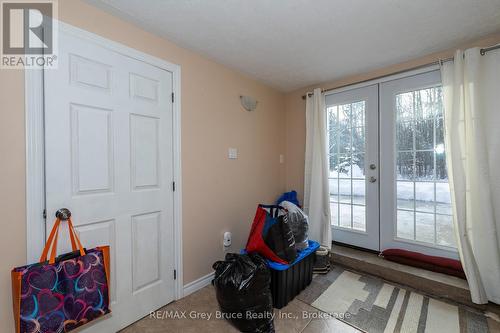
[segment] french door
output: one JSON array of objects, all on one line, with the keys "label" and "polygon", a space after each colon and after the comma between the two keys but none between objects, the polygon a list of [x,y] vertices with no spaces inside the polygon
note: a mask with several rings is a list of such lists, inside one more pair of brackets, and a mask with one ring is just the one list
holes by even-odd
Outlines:
[{"label": "french door", "polygon": [[446,152],[444,144],[444,122],[443,101],[440,71],[431,72],[387,82],[380,85],[380,155],[381,159],[380,180],[380,191],[382,195],[380,217],[382,221],[380,231],[381,250],[389,248],[401,248],[432,255],[458,258],[453,227],[451,203],[446,164]]},{"label": "french door", "polygon": [[332,240],[374,250],[379,250],[379,212],[378,165],[378,87],[374,85],[325,96],[325,103],[327,110],[327,117],[329,152],[329,180],[331,219],[333,231]]},{"label": "french door", "polygon": [[400,248],[431,255],[458,258],[453,227],[450,194],[446,169],[446,152],[444,144],[443,100],[439,70],[388,81],[370,86],[332,94],[325,97],[327,111],[330,166],[330,194],[333,240],[373,250],[383,250],[389,248]]}]

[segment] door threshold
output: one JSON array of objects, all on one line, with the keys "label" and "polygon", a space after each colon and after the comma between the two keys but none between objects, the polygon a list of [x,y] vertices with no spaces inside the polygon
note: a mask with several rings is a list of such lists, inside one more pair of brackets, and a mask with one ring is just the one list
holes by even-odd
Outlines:
[{"label": "door threshold", "polygon": [[369,274],[390,282],[411,288],[434,297],[448,299],[484,311],[490,311],[500,316],[500,306],[492,303],[484,305],[472,303],[470,296],[469,288],[466,280],[456,277],[426,270],[426,269],[409,266],[386,260],[378,256],[377,252],[334,243],[331,252],[332,253],[331,260],[333,264],[341,265],[348,269]]},{"label": "door threshold", "polygon": [[[351,249],[360,251],[374,254],[378,255],[380,252],[380,251],[369,249],[353,245],[335,241],[332,241],[332,245],[334,246],[338,246],[344,248],[349,248]],[[333,252],[333,247],[332,250]]]}]

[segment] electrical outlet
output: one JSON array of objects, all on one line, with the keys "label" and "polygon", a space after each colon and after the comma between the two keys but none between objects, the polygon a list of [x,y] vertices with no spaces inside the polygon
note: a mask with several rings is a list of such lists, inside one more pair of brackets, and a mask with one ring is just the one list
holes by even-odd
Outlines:
[{"label": "electrical outlet", "polygon": [[230,247],[232,243],[232,236],[231,232],[225,232],[223,238],[223,243],[224,247]]},{"label": "electrical outlet", "polygon": [[232,236],[231,232],[224,232],[223,236],[222,249],[223,253],[227,253],[231,248],[232,240]]}]

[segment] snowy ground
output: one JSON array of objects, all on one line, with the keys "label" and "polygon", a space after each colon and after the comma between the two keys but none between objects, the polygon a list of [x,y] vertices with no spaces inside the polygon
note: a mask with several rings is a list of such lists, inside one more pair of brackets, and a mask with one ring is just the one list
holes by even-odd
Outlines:
[{"label": "snowy ground", "polygon": [[[398,222],[397,231],[398,237],[449,246],[454,246],[455,242],[451,214],[451,203],[448,183],[397,181],[397,194]],[[365,231],[365,207],[356,205],[365,205],[365,188],[366,184],[364,179],[351,180],[350,173],[338,173],[332,170],[330,177],[342,177],[338,179],[330,179],[330,185],[332,224],[350,228],[352,219],[352,228]],[[352,178],[364,178],[363,172],[354,164]],[[353,205],[351,211],[351,197]],[[436,214],[434,218],[434,207]]]},{"label": "snowy ground", "polygon": [[[444,215],[436,214],[436,240],[434,240],[434,213],[417,212],[402,210],[398,210],[398,214],[397,218],[398,222],[397,231],[398,237],[432,243],[436,242],[437,244],[447,246],[455,246],[455,238],[452,223],[452,217],[449,215]],[[347,203],[343,204],[341,200],[341,203],[331,202],[330,206],[332,217],[332,224],[348,228],[351,228],[351,213],[352,215],[352,228],[363,231],[365,230],[366,212],[364,206],[359,206],[353,205],[351,210],[351,205]],[[428,202],[416,202],[419,207],[429,206]],[[365,198],[353,197],[353,202],[360,202]]]}]

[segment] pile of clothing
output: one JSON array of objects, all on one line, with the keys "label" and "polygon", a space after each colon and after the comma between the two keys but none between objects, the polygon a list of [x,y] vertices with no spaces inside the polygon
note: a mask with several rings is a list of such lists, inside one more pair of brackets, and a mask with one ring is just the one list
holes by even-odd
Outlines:
[{"label": "pile of clothing", "polygon": [[[224,261],[214,262],[215,277],[212,282],[215,287],[218,301],[222,312],[231,323],[242,332],[274,332],[273,309],[271,287],[271,274],[268,260],[279,264],[292,265],[304,258],[304,250],[310,246],[308,239],[309,222],[307,216],[300,207],[296,195],[296,191],[286,193],[273,205],[258,205],[246,246],[245,250],[240,254],[228,253]],[[314,270],[320,273],[326,273],[330,269],[328,255],[328,249],[316,256],[318,267],[314,266]],[[318,244],[317,244],[310,249],[315,250]],[[254,315],[247,317],[249,313]]]},{"label": "pile of clothing", "polygon": [[[297,251],[301,251],[308,247],[308,238],[309,222],[308,217],[301,208],[295,191],[291,191],[283,194],[278,200],[275,205],[259,205],[254,220],[246,248],[247,252],[259,253],[266,258],[275,262],[286,264],[292,263],[295,259],[297,255]],[[330,252],[328,248],[322,246],[316,252],[316,258],[313,270],[314,274],[325,274],[329,272],[331,268],[330,263]]]},{"label": "pile of clothing", "polygon": [[[296,239],[294,231],[297,227],[291,220],[287,209],[280,205],[265,205],[259,204],[257,209],[246,246],[246,251],[250,253],[259,253],[264,257],[272,261],[283,264],[290,264],[297,258],[297,250],[304,247],[301,237]],[[306,238],[306,247],[307,245],[307,233],[302,238]]]},{"label": "pile of clothing", "polygon": [[[278,199],[277,204],[283,207],[287,210],[288,222],[292,230],[295,240],[295,248],[298,250],[302,250],[308,246],[308,236],[309,222],[308,217],[301,208],[298,200],[296,191],[289,191],[291,192],[286,192]],[[320,246],[315,255],[316,257],[313,269],[313,274],[326,274],[331,270],[330,257],[330,253],[329,249],[323,246]]]},{"label": "pile of clothing", "polygon": [[[286,200],[279,203],[279,205],[283,207],[287,210],[288,222],[292,230],[295,240],[295,248],[300,251],[308,247],[308,234],[309,224],[308,217],[300,207],[295,203]],[[316,258],[313,268],[313,274],[326,274],[331,270],[330,259],[330,252],[328,248],[320,246],[315,254]]]}]

